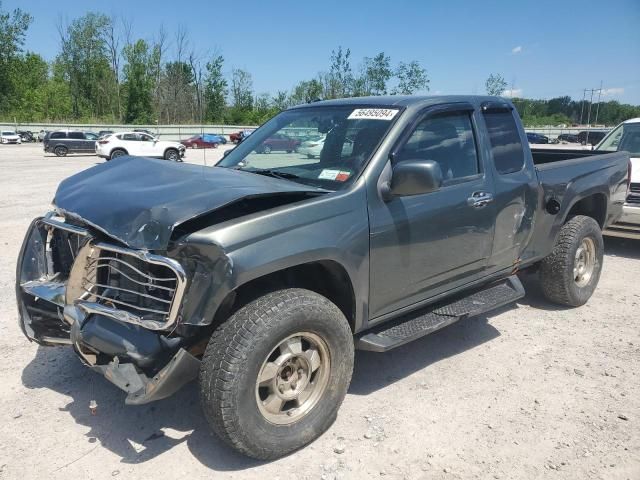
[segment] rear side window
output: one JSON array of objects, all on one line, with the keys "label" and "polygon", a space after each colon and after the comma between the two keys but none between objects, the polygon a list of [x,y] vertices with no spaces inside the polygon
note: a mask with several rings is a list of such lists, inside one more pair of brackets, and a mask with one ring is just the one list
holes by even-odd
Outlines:
[{"label": "rear side window", "polygon": [[83,139],[85,138],[83,133],[81,132],[69,132],[69,138],[72,139]]},{"label": "rear side window", "polygon": [[54,132],[50,135],[50,139],[59,139],[66,138],[66,133],[64,132]]},{"label": "rear side window", "polygon": [[124,134],[120,137],[122,140],[131,141],[138,141],[139,139],[138,135],[134,133],[130,133],[128,134]]},{"label": "rear side window", "polygon": [[511,111],[503,111],[491,112],[484,113],[485,122],[488,130],[493,159],[496,169],[501,174],[507,174],[521,171],[524,165],[524,152],[515,120]]}]

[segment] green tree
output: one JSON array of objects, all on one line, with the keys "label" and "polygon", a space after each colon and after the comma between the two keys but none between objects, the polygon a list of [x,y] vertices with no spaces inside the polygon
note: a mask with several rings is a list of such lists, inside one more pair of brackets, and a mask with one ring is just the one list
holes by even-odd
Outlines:
[{"label": "green tree", "polygon": [[20,121],[36,121],[44,116],[44,97],[43,92],[49,80],[48,75],[49,67],[47,63],[40,55],[32,53],[28,53],[24,55],[16,58],[13,62],[13,73],[20,82],[15,82],[14,86],[12,106],[10,116]]},{"label": "green tree", "polygon": [[16,93],[16,89],[21,81],[16,64],[22,51],[27,31],[33,17],[18,8],[10,12],[5,12],[2,8],[2,3],[0,0],[0,114],[6,113],[12,106]]},{"label": "green tree", "polygon": [[365,56],[362,75],[357,81],[357,85],[353,96],[380,95],[387,95],[387,83],[393,75],[391,68],[391,61],[390,57],[385,55],[383,51],[371,58]]},{"label": "green tree", "polygon": [[123,49],[123,57],[125,61],[123,69],[124,79],[124,88],[126,92],[126,110],[124,119],[126,123],[143,124],[147,124],[152,122],[153,112],[152,100],[153,96],[155,73],[153,69],[153,51],[144,40],[140,39],[134,43],[126,45]]},{"label": "green tree", "polygon": [[74,20],[67,26],[59,26],[61,49],[58,59],[65,71],[65,75],[69,81],[72,100],[73,118],[102,118],[109,114],[116,117],[117,111],[117,95],[114,90],[113,72],[111,68],[105,36],[111,20],[107,16],[97,13],[89,13]]},{"label": "green tree", "polygon": [[289,100],[288,95],[286,91],[278,91],[272,100],[272,104],[275,111],[279,112],[284,110],[289,107]]},{"label": "green tree", "polygon": [[487,79],[485,85],[487,95],[496,96],[500,96],[506,90],[507,84],[502,75],[492,73]]},{"label": "green tree", "polygon": [[351,54],[350,49],[343,50],[342,46],[338,46],[337,50],[332,50],[330,60],[330,68],[327,74],[322,76],[322,80],[324,95],[327,99],[343,98],[351,95],[354,87],[354,77],[352,71],[350,60]]},{"label": "green tree", "polygon": [[228,83],[224,77],[222,71],[224,60],[221,55],[217,55],[210,60],[206,65],[206,75],[204,81],[205,119],[209,122],[219,122],[223,120],[225,111],[226,99]]},{"label": "green tree", "polygon": [[289,101],[290,105],[297,105],[310,102],[315,100],[321,98],[324,90],[323,86],[320,81],[316,79],[311,79],[313,80],[299,82],[294,88],[290,96]]},{"label": "green tree", "polygon": [[231,89],[233,105],[234,108],[241,111],[251,110],[253,106],[253,83],[251,75],[248,71],[236,68],[232,70]]},{"label": "green tree", "polygon": [[408,63],[400,62],[395,72],[398,82],[397,86],[393,89],[393,94],[410,95],[415,93],[418,91],[429,91],[429,81],[426,70],[416,61],[412,61]]}]

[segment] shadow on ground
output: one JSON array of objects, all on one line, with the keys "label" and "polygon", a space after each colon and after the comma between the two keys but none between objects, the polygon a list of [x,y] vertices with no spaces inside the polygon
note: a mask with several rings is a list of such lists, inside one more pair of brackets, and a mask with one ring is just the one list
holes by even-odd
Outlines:
[{"label": "shadow on ground", "polygon": [[[147,462],[184,441],[196,459],[209,468],[220,471],[239,471],[262,464],[238,454],[210,433],[199,405],[197,383],[192,383],[170,398],[142,406],[129,406],[124,404],[125,394],[102,377],[90,371],[80,363],[71,349],[39,347],[35,357],[23,370],[22,382],[28,389],[48,388],[69,396],[73,400],[61,410],[70,414],[76,422],[89,428],[86,435],[120,457],[122,463],[135,464]],[[355,369],[349,395],[374,395],[376,391],[438,361],[465,351],[497,337],[500,333],[483,317],[460,322],[388,353],[356,352]],[[92,398],[98,402],[97,415],[91,415],[88,407]]]},{"label": "shadow on ground", "polygon": [[623,238],[605,236],[604,239],[605,251],[605,255],[610,255],[620,257],[624,257],[632,259],[640,259],[640,240],[627,239]]}]

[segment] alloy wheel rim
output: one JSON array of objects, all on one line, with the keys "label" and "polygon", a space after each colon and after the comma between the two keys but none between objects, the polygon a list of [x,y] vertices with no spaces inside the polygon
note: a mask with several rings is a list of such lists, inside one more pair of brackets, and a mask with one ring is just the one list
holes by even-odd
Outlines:
[{"label": "alloy wheel rim", "polygon": [[580,244],[575,255],[573,271],[574,281],[578,287],[584,287],[589,283],[594,273],[597,260],[596,259],[596,250],[594,241],[590,237],[585,237]]},{"label": "alloy wheel rim", "polygon": [[325,341],[315,333],[302,332],[288,336],[273,349],[264,361],[256,379],[256,401],[260,412],[267,421],[279,425],[292,424],[307,415],[319,401],[327,387],[330,369],[330,360],[329,351]]}]

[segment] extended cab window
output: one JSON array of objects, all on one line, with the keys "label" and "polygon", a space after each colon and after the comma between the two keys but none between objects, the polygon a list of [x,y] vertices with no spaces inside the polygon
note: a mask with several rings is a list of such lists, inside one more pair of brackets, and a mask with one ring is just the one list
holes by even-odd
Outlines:
[{"label": "extended cab window", "polygon": [[471,119],[468,112],[460,112],[425,118],[416,128],[407,142],[402,148],[396,158],[396,162],[406,160],[431,160],[437,162],[441,168],[444,181],[458,179],[471,176],[479,173],[478,160]]},{"label": "extended cab window", "polygon": [[82,140],[86,138],[82,132],[70,132],[69,134],[69,138],[72,139],[78,139]]},{"label": "extended cab window", "polygon": [[521,171],[524,165],[524,156],[522,144],[515,119],[511,111],[506,111],[505,110],[484,112],[484,117],[488,132],[491,145],[493,160],[497,171],[501,174],[507,174]]}]

